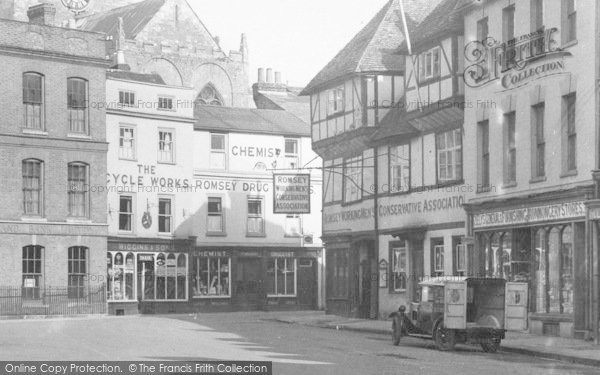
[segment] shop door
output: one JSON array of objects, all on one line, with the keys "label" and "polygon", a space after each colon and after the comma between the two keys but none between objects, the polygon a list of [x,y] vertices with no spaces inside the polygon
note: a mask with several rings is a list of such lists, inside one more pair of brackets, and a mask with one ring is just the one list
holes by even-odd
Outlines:
[{"label": "shop door", "polygon": [[155,300],[154,269],[154,257],[151,255],[139,255],[138,258],[138,262],[137,266],[138,274],[137,287],[138,285],[137,296],[138,300],[142,301],[147,300]]},{"label": "shop door", "polygon": [[365,319],[370,319],[371,303],[371,263],[368,259],[361,261],[360,284],[361,289],[360,296],[360,305],[359,310],[360,318]]},{"label": "shop door", "polygon": [[263,275],[260,258],[239,258],[235,265],[234,274],[235,281],[234,290],[234,297],[237,305],[244,309],[259,309],[262,307],[265,297],[263,283]]},{"label": "shop door", "polygon": [[317,301],[317,259],[299,259],[298,262],[298,304],[309,309],[316,309]]}]

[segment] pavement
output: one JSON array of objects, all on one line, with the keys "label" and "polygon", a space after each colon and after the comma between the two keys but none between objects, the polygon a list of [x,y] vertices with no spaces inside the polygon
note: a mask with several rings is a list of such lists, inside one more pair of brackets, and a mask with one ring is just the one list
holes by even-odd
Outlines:
[{"label": "pavement", "polygon": [[[524,332],[507,332],[507,336],[501,343],[500,351],[508,353],[514,353],[590,366],[600,367],[600,346],[596,346],[593,342],[568,338],[540,336]],[[285,323],[339,330],[346,330],[366,333],[391,335],[391,320],[375,320],[355,319],[326,314],[320,311],[302,311],[298,312],[273,312],[274,319],[281,322]]]}]

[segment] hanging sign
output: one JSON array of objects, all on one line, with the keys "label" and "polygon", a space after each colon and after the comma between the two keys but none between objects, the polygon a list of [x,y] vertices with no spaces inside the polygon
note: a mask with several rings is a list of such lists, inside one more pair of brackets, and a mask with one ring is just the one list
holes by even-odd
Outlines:
[{"label": "hanging sign", "polygon": [[311,190],[310,181],[310,174],[273,174],[273,181],[274,191],[273,198],[274,202],[273,211],[276,214],[310,214],[310,194]]}]

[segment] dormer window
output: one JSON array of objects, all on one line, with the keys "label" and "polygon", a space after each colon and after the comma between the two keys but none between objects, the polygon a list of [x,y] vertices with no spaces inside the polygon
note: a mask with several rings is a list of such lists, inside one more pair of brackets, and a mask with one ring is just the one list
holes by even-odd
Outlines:
[{"label": "dormer window", "polygon": [[344,86],[340,86],[340,87],[330,90],[328,96],[328,115],[332,115],[337,114],[344,111]]},{"label": "dormer window", "polygon": [[439,77],[441,74],[440,60],[440,56],[441,52],[439,46],[429,50],[422,54],[421,55],[421,70],[421,79],[430,79],[435,77]]},{"label": "dormer window", "polygon": [[119,91],[119,104],[124,107],[133,107],[135,104],[135,93],[130,91],[126,91],[122,90],[123,91]]}]

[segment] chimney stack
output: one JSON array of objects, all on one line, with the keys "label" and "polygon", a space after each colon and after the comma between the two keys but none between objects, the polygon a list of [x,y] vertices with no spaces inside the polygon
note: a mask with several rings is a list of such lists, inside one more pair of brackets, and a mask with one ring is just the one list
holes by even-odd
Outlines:
[{"label": "chimney stack", "polygon": [[259,68],[258,71],[258,82],[260,83],[264,83],[265,79],[265,75],[264,68]]},{"label": "chimney stack", "polygon": [[267,83],[273,83],[273,72],[272,68],[267,68],[267,75],[266,73],[267,79],[266,77]]},{"label": "chimney stack", "polygon": [[282,82],[281,77],[282,79],[281,72],[276,71],[275,74],[275,83],[277,84],[281,84]]},{"label": "chimney stack", "polygon": [[55,25],[56,7],[51,3],[46,2],[29,7],[27,14],[29,18],[29,22],[33,24],[46,25],[53,26]]}]

